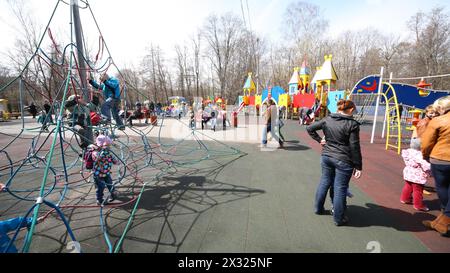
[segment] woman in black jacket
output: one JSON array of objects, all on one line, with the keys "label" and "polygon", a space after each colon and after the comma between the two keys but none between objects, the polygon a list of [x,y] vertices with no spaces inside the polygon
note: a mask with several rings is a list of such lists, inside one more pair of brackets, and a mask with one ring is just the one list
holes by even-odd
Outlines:
[{"label": "woman in black jacket", "polygon": [[[353,174],[358,179],[360,178],[362,169],[362,160],[359,137],[360,127],[358,122],[353,119],[353,114],[356,110],[355,104],[349,100],[342,100],[338,102],[338,113],[332,114],[326,118],[307,127],[307,131],[312,138],[323,145],[322,160],[321,158],[322,174],[321,180],[316,194],[315,207],[316,214],[323,214],[324,210],[324,205],[327,193],[330,188],[334,188],[333,205],[334,213],[333,213],[335,224],[339,226],[346,224],[348,220],[345,213],[347,207],[346,198],[350,180]],[[322,130],[326,139],[322,139],[316,131]]]}]

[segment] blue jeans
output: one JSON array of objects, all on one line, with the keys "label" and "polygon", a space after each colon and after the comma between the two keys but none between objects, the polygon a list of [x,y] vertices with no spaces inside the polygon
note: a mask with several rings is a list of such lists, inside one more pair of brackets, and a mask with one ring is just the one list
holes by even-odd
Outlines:
[{"label": "blue jeans", "polygon": [[278,133],[271,129],[273,128],[271,124],[267,125],[266,124],[263,128],[262,137],[262,144],[266,145],[268,143],[267,136],[268,132],[271,132],[272,137],[281,145],[283,143]]},{"label": "blue jeans", "polygon": [[431,164],[431,168],[433,176],[435,180],[436,188],[437,193],[441,204],[441,208],[444,209],[444,214],[450,218],[450,201],[449,203],[450,197],[450,165],[443,165]]},{"label": "blue jeans", "polygon": [[96,193],[97,201],[100,201],[98,202],[103,203],[104,190],[106,187],[113,196],[114,188],[111,176],[109,175],[105,176],[107,177],[102,177],[94,176],[94,181],[95,183],[97,188]]},{"label": "blue jeans", "polygon": [[122,127],[123,126],[123,122],[119,115],[119,108],[120,100],[111,98],[108,98],[103,104],[101,107],[101,115],[109,121],[111,121],[111,111],[114,118],[118,127]]},{"label": "blue jeans", "polygon": [[54,123],[53,121],[52,114],[48,113],[47,112],[46,117],[44,121],[44,126],[48,125],[46,124],[49,123]]},{"label": "blue jeans", "polygon": [[315,206],[316,213],[322,213],[324,210],[324,205],[327,195],[328,190],[333,189],[333,205],[334,213],[333,215],[335,223],[341,224],[343,221],[347,207],[346,198],[350,180],[353,174],[354,169],[350,164],[327,156],[322,156],[321,160],[322,172],[321,180],[316,193]]},{"label": "blue jeans", "polygon": [[211,121],[211,128],[214,129],[215,129],[217,122],[217,118],[212,118]]}]

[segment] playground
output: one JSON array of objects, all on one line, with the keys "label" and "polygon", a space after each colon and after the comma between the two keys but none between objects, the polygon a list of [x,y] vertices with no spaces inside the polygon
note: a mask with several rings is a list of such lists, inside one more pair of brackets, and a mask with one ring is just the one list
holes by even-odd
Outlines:
[{"label": "playground", "polygon": [[[431,83],[435,78],[446,78],[450,75],[440,75],[397,78],[392,74],[387,78],[382,67],[379,75],[369,75],[355,83],[353,90],[338,90],[339,77],[333,63],[333,55],[324,55],[323,63],[313,74],[307,60],[301,60],[301,65],[294,67],[286,90],[269,82],[262,87],[256,80],[258,73],[249,71],[244,77],[241,96],[235,98],[220,96],[198,97],[189,100],[183,96],[168,96],[166,104],[162,105],[130,84],[114,61],[90,6],[82,0],[85,5],[82,9],[90,12],[100,37],[98,52],[93,60],[84,50],[79,19],[72,3],[71,40],[62,50],[51,32],[52,17],[32,57],[19,75],[0,88],[0,93],[18,87],[20,112],[8,110],[7,100],[0,100],[0,184],[0,220],[21,219],[19,225],[5,232],[10,239],[5,245],[0,245],[3,252],[44,253],[336,253],[450,253],[450,239],[422,225],[422,221],[434,219],[440,213],[440,205],[432,177],[428,183],[424,200],[430,212],[417,211],[412,206],[400,203],[399,197],[404,184],[403,173],[404,163],[400,153],[410,145],[412,134],[427,106],[450,94],[448,90],[434,90]],[[338,101],[344,99],[354,100],[358,112],[352,117],[360,123],[361,147],[364,165],[362,178],[351,180],[347,213],[350,220],[346,226],[337,227],[333,221],[330,200],[326,204],[326,214],[318,216],[314,212],[314,199],[321,175],[321,146],[308,135],[307,126],[324,119],[338,111]],[[96,193],[99,186],[98,175],[87,163],[90,159],[89,149],[106,150],[117,160],[110,173],[115,193],[106,191],[107,198],[100,201]],[[60,84],[55,98],[35,86],[25,77],[34,61],[57,73]],[[23,102],[25,93],[44,109],[39,115]],[[265,144],[268,123],[267,116],[272,108],[277,115],[270,116],[274,129]],[[47,43],[55,50],[53,58],[41,45]],[[104,136],[112,142],[100,145],[95,139]],[[283,131],[284,145],[276,140]],[[137,96],[144,99],[143,103],[131,100]]]},{"label": "playground", "polygon": [[[370,126],[361,134],[365,168],[364,178],[351,183],[353,198],[348,200],[350,222],[348,226],[337,229],[329,216],[316,216],[313,212],[313,199],[321,171],[319,163],[321,148],[309,138],[304,128],[299,128],[297,122],[288,121],[285,131],[287,144],[283,150],[261,151],[258,144],[233,142],[221,143],[210,140],[202,142],[209,149],[192,153],[190,148],[199,144],[194,140],[187,140],[170,153],[164,153],[155,148],[152,165],[161,169],[146,167],[146,159],[141,159],[129,166],[130,175],[118,186],[119,196],[116,202],[103,208],[96,206],[93,184],[76,174],[70,176],[67,193],[60,206],[83,252],[105,253],[109,251],[129,253],[138,252],[178,253],[239,252],[321,253],[328,252],[347,252],[366,253],[374,251],[387,252],[450,252],[448,240],[422,226],[421,221],[433,218],[431,214],[415,211],[397,201],[402,187],[402,161],[394,151],[386,152],[384,143],[370,144]],[[30,252],[56,252],[69,253],[77,250],[67,232],[66,227],[56,212],[50,208],[44,208],[41,212],[47,219],[37,226]],[[0,196],[2,205],[1,216],[7,218],[25,214],[31,202],[20,201],[3,192]],[[34,171],[18,178],[11,188],[15,193],[32,200],[36,193],[29,192],[25,193],[18,190],[37,188],[41,182]],[[58,202],[64,183],[58,180],[55,191],[45,198],[50,201]],[[436,215],[439,206],[435,195],[430,195],[425,201]],[[131,151],[138,148],[139,137],[130,136],[128,146]],[[15,154],[18,159],[26,152],[26,139],[20,139],[21,152],[16,148]],[[15,245],[20,246],[23,242],[26,231],[20,231]],[[163,161],[173,156],[176,160],[171,167]],[[174,141],[165,137],[161,142],[171,146]],[[138,159],[143,156],[136,150],[134,157]],[[206,154],[210,156],[208,160],[200,160]],[[8,139],[2,138],[2,146]],[[278,162],[292,162],[292,164],[282,164]],[[383,179],[379,179],[379,173],[383,173]],[[225,144],[233,145],[231,150]],[[118,137],[124,141],[125,135]]]}]

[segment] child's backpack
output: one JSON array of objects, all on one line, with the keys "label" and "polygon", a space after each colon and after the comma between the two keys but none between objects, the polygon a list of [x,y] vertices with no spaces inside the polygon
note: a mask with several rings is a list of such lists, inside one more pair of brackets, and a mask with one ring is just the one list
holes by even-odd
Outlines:
[{"label": "child's backpack", "polygon": [[101,117],[98,113],[94,112],[91,112],[90,115],[91,120],[91,124],[94,126],[96,126],[100,123],[101,119]]},{"label": "child's backpack", "polygon": [[92,170],[94,167],[95,159],[94,161],[93,154],[94,150],[88,149],[85,153],[83,158],[85,166],[85,169],[90,170]]}]

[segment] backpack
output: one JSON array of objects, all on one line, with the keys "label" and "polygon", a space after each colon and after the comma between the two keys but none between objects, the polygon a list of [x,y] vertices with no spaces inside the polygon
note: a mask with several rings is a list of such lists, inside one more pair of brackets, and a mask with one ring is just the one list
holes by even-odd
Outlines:
[{"label": "backpack", "polygon": [[85,169],[90,170],[92,170],[94,166],[94,161],[95,163],[93,156],[93,150],[87,150],[84,155],[83,159],[85,164]]},{"label": "backpack", "polygon": [[101,117],[98,113],[94,112],[91,112],[90,115],[91,121],[91,125],[96,126],[100,123],[101,119]]}]

